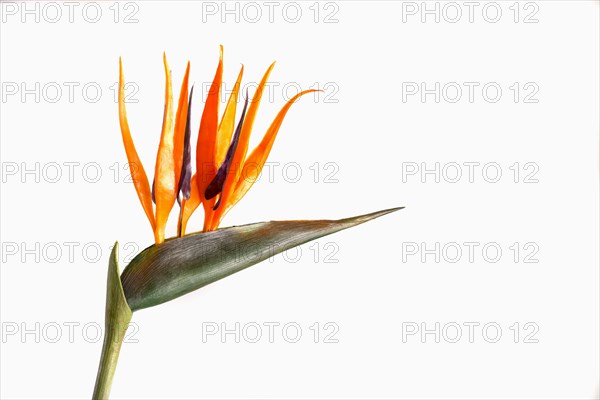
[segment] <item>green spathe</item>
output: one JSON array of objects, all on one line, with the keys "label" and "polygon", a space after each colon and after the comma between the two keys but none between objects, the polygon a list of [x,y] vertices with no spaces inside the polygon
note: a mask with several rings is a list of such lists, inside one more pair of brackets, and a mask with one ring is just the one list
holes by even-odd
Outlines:
[{"label": "green spathe", "polygon": [[180,238],[169,239],[162,243],[148,247],[135,257],[122,273],[123,288],[129,305],[133,311],[154,306],[171,300],[235,273],[286,250],[326,235],[355,226],[399,209],[395,208],[341,220],[283,221],[273,221],[226,228],[210,232],[190,234]]}]

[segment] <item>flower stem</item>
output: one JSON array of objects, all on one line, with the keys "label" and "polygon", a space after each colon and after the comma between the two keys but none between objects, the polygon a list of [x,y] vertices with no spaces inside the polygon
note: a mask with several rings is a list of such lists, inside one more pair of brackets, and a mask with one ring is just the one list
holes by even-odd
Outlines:
[{"label": "flower stem", "polygon": [[93,395],[91,399],[108,399],[110,394],[111,387],[122,343],[132,316],[132,312],[126,300],[120,279],[117,258],[118,243],[115,243],[110,257],[107,284],[107,288],[104,341]]}]

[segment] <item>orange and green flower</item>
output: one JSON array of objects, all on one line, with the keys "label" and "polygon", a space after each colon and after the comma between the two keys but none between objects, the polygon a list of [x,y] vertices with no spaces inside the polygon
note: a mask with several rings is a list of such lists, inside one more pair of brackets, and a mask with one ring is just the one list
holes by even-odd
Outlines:
[{"label": "orange and green flower", "polygon": [[[394,208],[338,220],[297,220],[261,222],[217,230],[225,214],[243,197],[258,178],[284,119],[292,104],[310,90],[301,92],[289,100],[278,113],[257,146],[248,154],[250,137],[267,81],[274,65],[267,69],[251,100],[246,92],[242,111],[236,125],[237,108],[244,68],[242,67],[222,115],[219,110],[223,71],[223,52],[222,48],[216,73],[204,103],[196,146],[196,173],[192,174],[191,132],[193,87],[189,89],[190,67],[189,61],[181,85],[177,106],[174,110],[171,74],[165,54],[163,58],[165,74],[165,102],[163,121],[152,184],[149,180],[133,142],[126,114],[123,68],[119,59],[119,119],[123,141],[135,189],[154,234],[155,243],[136,255],[120,274],[116,243],[110,256],[107,282],[104,340],[92,399],[108,399],[122,343],[134,312],[170,301],[245,269],[279,253],[324,236],[353,227],[400,209]],[[204,211],[203,232],[185,234],[190,215],[202,204]],[[165,231],[168,219],[176,201],[180,206],[176,238],[165,240]]]}]

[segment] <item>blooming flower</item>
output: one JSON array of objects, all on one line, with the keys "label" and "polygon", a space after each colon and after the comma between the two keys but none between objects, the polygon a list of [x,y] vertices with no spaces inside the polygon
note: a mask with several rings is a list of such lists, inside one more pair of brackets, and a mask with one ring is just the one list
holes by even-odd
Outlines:
[{"label": "blooming flower", "polygon": [[[292,104],[300,97],[315,90],[301,92],[288,101],[276,116],[258,146],[248,155],[249,138],[267,80],[273,68],[273,64],[267,69],[251,102],[246,92],[243,110],[236,126],[235,121],[237,104],[243,72],[243,65],[220,120],[219,107],[223,68],[223,51],[222,47],[217,71],[206,99],[200,123],[196,151],[196,174],[192,175],[191,154],[191,118],[193,87],[188,91],[190,67],[188,63],[181,87],[177,108],[174,113],[171,75],[165,54],[163,59],[166,78],[164,115],[156,162],[154,179],[151,186],[133,142],[126,115],[123,68],[120,59],[119,96],[119,120],[124,144],[135,189],[154,233],[155,243],[137,254],[120,274],[117,252],[118,242],[114,245],[110,256],[107,280],[104,340],[92,399],[108,399],[122,343],[134,312],[170,301],[252,266],[279,253],[324,236],[359,225],[402,208],[394,208],[337,220],[298,220],[262,222],[223,229],[217,229],[223,217],[248,191],[260,174],[285,116]],[[177,199],[179,205],[178,238],[165,242],[165,229],[169,215]],[[205,215],[203,232],[184,235],[189,218],[202,203]],[[252,257],[246,256],[251,249]]]},{"label": "blooming flower", "polygon": [[181,87],[176,112],[173,111],[173,95],[171,75],[165,54],[163,59],[166,78],[164,114],[152,188],[134,145],[127,119],[125,101],[123,67],[120,59],[119,92],[119,118],[123,141],[137,194],[153,230],[156,244],[164,242],[167,221],[176,200],[180,207],[178,226],[178,237],[185,234],[188,220],[196,209],[202,204],[204,211],[204,232],[217,229],[226,213],[243,197],[258,178],[269,154],[284,118],[292,104],[303,95],[315,90],[307,90],[299,93],[288,101],[274,119],[261,141],[253,151],[248,154],[250,136],[263,93],[274,63],[268,68],[259,84],[251,102],[246,92],[244,107],[237,125],[235,121],[241,82],[244,70],[242,66],[221,118],[219,118],[219,109],[223,70],[223,49],[221,45],[220,57],[216,73],[205,101],[198,134],[196,153],[196,173],[192,176],[191,155],[191,118],[193,87],[188,91],[190,67],[188,63]]}]

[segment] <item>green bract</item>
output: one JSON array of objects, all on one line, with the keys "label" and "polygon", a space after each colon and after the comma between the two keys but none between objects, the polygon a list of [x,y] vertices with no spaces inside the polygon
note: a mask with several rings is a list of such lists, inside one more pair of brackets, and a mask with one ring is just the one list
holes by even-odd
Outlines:
[{"label": "green bract", "polygon": [[150,246],[135,257],[124,271],[121,278],[126,298],[130,308],[134,311],[163,303],[188,293],[251,266],[276,254],[315,239],[362,223],[397,210],[392,209],[341,220],[285,221],[270,221],[226,228],[208,232],[189,234],[183,237],[168,239],[160,244]]}]

